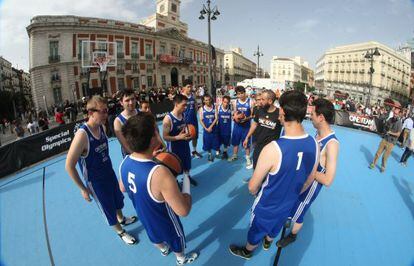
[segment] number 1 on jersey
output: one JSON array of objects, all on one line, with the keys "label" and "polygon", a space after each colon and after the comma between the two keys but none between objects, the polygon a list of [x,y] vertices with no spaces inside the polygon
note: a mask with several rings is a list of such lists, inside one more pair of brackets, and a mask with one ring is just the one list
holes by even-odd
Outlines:
[{"label": "number 1 on jersey", "polygon": [[303,154],[303,152],[299,152],[297,155],[298,157],[298,161],[296,170],[299,170],[301,165]]}]

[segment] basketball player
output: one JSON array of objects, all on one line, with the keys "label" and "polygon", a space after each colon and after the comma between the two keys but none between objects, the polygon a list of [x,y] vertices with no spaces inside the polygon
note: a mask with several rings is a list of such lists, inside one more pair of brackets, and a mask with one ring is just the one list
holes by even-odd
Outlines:
[{"label": "basketball player", "polygon": [[223,97],[221,105],[219,105],[217,113],[218,113],[218,120],[219,142],[219,146],[223,145],[223,150],[222,159],[228,159],[228,155],[227,151],[228,147],[230,144],[232,119],[231,118],[230,99],[231,98],[227,95]]},{"label": "basketball player", "polygon": [[183,182],[182,191],[180,192],[175,178],[168,168],[158,164],[152,160],[153,150],[161,144],[160,136],[156,128],[155,119],[151,114],[141,113],[128,120],[123,129],[123,133],[127,141],[133,152],[124,159],[120,166],[120,175],[124,183],[128,184],[127,189],[128,194],[145,229],[150,240],[160,251],[163,256],[167,256],[171,250],[175,253],[177,266],[191,263],[198,257],[197,253],[184,254],[186,243],[183,227],[178,216],[187,216],[191,210],[192,200],[190,190],[190,181],[188,175],[183,177]]},{"label": "basketball player", "polygon": [[124,137],[122,134],[122,127],[126,122],[129,118],[137,114],[137,103],[135,93],[132,89],[127,89],[120,92],[120,103],[124,110],[118,115],[114,121],[114,128],[115,134],[117,138],[121,145],[121,150],[123,158],[132,152],[128,146]]},{"label": "basketball player", "polygon": [[218,118],[217,111],[213,103],[212,97],[208,94],[203,95],[203,101],[204,105],[200,108],[199,112],[200,122],[204,129],[203,134],[203,150],[208,152],[208,162],[214,162],[214,157],[210,150],[214,149],[219,154],[219,142],[218,137],[217,122]]},{"label": "basketball player", "polygon": [[317,168],[319,147],[314,138],[306,133],[301,123],[306,116],[307,102],[306,97],[303,93],[296,91],[288,91],[281,96],[280,101],[280,121],[284,125],[285,133],[280,139],[273,141],[265,146],[259,156],[258,162],[252,178],[249,182],[249,190],[252,195],[257,195],[252,207],[250,225],[247,238],[247,244],[243,246],[230,245],[230,251],[233,255],[248,259],[252,258],[253,252],[263,239],[263,247],[266,251],[283,226],[298,199],[300,192],[305,191],[312,182]]},{"label": "basketball player", "polygon": [[[134,244],[138,241],[122,229],[121,225],[128,225],[134,223],[137,219],[135,215],[129,218],[124,217],[122,210],[124,205],[123,200],[123,196],[119,188],[117,178],[113,169],[110,157],[109,158],[108,142],[103,125],[107,119],[107,107],[106,102],[101,96],[94,96],[87,102],[88,121],[82,125],[75,135],[68,152],[66,163],[66,169],[71,178],[79,188],[83,198],[90,203],[92,196],[108,223],[125,243],[130,245]],[[82,182],[76,169],[76,163],[77,161],[84,178],[84,183]]]},{"label": "basketball player", "polygon": [[301,194],[295,208],[293,208],[292,221],[294,224],[291,233],[281,240],[277,242],[277,247],[284,247],[295,241],[298,233],[302,227],[304,216],[311,205],[318,195],[323,185],[329,187],[332,183],[334,179],[336,171],[337,159],[339,148],[339,143],[334,133],[330,127],[330,125],[333,121],[335,114],[334,106],[331,102],[325,99],[318,99],[313,102],[314,105],[314,109],[311,114],[312,123],[317,131],[316,139],[318,142],[320,149],[320,160],[317,171],[315,175],[315,179],[310,187],[305,192]]},{"label": "basketball player", "polygon": [[139,104],[139,112],[149,113],[151,112],[150,107],[150,106],[149,102],[145,100],[141,100]]},{"label": "basketball player", "polygon": [[[253,161],[253,169],[255,169],[259,155],[264,146],[271,142],[271,141],[279,139],[282,127],[279,120],[279,109],[274,106],[274,102],[276,101],[276,94],[271,90],[264,90],[260,95],[260,102],[259,106],[254,113],[254,118],[252,122],[248,133],[243,143],[243,147],[246,148],[248,144],[250,137],[253,136],[255,141],[254,140]],[[247,183],[249,179],[242,180]]]},{"label": "basketball player", "polygon": [[[251,99],[247,97],[245,89],[243,86],[237,86],[235,89],[238,98],[235,103],[233,107],[235,111],[234,116],[238,112],[243,113],[246,117],[239,122],[235,120],[231,140],[233,147],[233,155],[227,160],[231,162],[238,159],[238,148],[240,144],[244,141],[248,133],[250,127],[250,123],[252,111],[254,103]],[[250,140],[245,148],[246,168],[250,170],[253,166],[250,157]]]},{"label": "basketball player", "polygon": [[196,181],[190,177],[191,161],[191,156],[190,152],[189,141],[192,137],[185,131],[186,123],[184,117],[184,112],[187,107],[187,102],[188,100],[186,96],[182,94],[177,94],[173,100],[174,106],[173,110],[166,115],[163,120],[163,137],[167,144],[167,150],[177,155],[180,159],[182,163],[184,177],[189,177],[191,184],[195,186],[198,185]]},{"label": "basketball player", "polygon": [[190,124],[192,124],[196,129],[196,138],[192,138],[192,147],[193,149],[191,153],[192,157],[201,158],[203,158],[201,154],[197,152],[196,147],[197,147],[198,131],[198,124],[196,112],[197,112],[196,104],[196,100],[192,92],[193,82],[189,79],[188,79],[184,81],[183,86],[180,93],[187,97],[187,107],[185,111],[184,110],[184,115],[185,123]]}]

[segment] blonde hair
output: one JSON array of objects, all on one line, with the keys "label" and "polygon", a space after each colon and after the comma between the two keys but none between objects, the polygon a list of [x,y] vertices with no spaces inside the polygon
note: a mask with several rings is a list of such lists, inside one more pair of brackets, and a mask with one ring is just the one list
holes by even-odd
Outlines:
[{"label": "blonde hair", "polygon": [[91,99],[89,99],[86,106],[87,108],[87,110],[93,109],[97,109],[98,107],[98,105],[102,104],[106,105],[107,103],[106,99],[98,95],[94,95]]}]

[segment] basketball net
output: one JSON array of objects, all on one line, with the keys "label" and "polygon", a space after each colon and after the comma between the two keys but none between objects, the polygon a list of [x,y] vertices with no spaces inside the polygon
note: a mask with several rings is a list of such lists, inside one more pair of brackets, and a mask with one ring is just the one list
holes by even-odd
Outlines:
[{"label": "basketball net", "polygon": [[94,63],[98,65],[99,65],[100,70],[101,72],[105,72],[107,68],[107,64],[111,61],[111,56],[103,55],[101,56],[96,56],[94,59]]}]

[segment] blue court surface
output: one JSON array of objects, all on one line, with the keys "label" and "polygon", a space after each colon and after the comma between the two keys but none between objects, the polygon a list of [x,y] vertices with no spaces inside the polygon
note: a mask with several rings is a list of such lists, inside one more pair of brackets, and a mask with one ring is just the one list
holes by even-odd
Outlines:
[{"label": "blue court surface", "polygon": [[[341,143],[336,180],[330,188],[324,188],[305,217],[304,226],[295,243],[282,250],[280,265],[414,265],[414,189],[413,158],[409,159],[407,169],[400,166],[398,162],[403,151],[399,147],[395,147],[388,161],[388,168],[382,175],[378,169],[370,170],[367,166],[372,159],[380,141],[380,136],[357,130],[333,127]],[[175,256],[162,257],[157,249],[150,243],[140,221],[126,228],[141,241],[136,246],[125,245],[105,222],[94,202],[87,203],[66,172],[64,166],[64,154],[17,174],[0,180],[0,265],[51,265],[43,216],[45,210],[50,251],[55,265],[175,265]],[[182,220],[187,239],[187,250],[198,250],[201,256],[193,265],[272,265],[276,252],[275,244],[268,252],[259,247],[252,259],[248,261],[232,256],[228,250],[229,243],[245,244],[249,220],[249,210],[254,200],[241,178],[251,175],[251,170],[245,170],[245,161],[239,152],[239,160],[233,163],[217,160],[209,164],[205,155],[202,159],[193,159],[192,175],[199,183],[198,187],[192,188],[193,206],[190,215]],[[111,140],[110,147],[113,165],[117,172],[121,159],[120,146],[116,140]],[[135,213],[130,201],[126,196],[124,212],[127,216]],[[310,122],[304,122],[306,129],[313,135],[315,131]],[[43,166],[46,166],[44,195],[42,180]],[[43,208],[43,194],[45,199]]]}]

